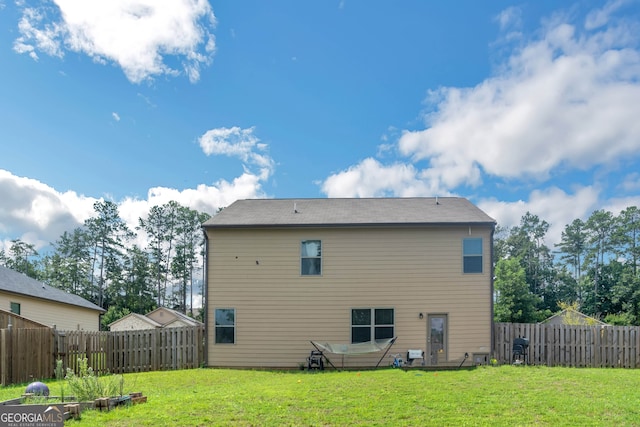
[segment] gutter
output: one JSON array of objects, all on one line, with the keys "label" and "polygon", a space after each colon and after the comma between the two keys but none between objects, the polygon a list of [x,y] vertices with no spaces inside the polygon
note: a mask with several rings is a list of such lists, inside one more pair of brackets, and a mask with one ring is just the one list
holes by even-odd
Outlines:
[{"label": "gutter", "polygon": [[209,314],[209,272],[208,263],[209,245],[209,241],[207,233],[205,228],[203,225],[202,229],[204,236],[205,243],[204,254],[203,272],[204,288],[203,295],[204,299],[203,304],[203,311],[204,309],[203,317],[205,328],[204,362],[208,367],[209,322],[208,323]]}]

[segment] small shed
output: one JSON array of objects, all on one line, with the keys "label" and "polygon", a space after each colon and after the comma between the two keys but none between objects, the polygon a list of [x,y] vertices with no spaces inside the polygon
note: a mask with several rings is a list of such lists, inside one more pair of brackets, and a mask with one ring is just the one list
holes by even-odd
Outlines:
[{"label": "small shed", "polygon": [[190,327],[203,325],[202,323],[180,312],[164,307],[160,307],[145,315],[147,317],[155,321],[164,327]]},{"label": "small shed", "polygon": [[140,330],[153,329],[162,328],[163,326],[157,322],[152,319],[140,314],[136,313],[131,313],[109,324],[110,331],[117,331]]},{"label": "small shed", "polygon": [[111,331],[138,330],[165,328],[201,326],[204,324],[188,316],[175,310],[161,307],[143,315],[135,313],[131,313],[111,323],[109,327]]}]

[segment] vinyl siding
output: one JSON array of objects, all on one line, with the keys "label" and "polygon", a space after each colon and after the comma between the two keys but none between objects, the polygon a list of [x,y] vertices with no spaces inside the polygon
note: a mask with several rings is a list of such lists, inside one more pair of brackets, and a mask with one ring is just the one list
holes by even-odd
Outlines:
[{"label": "vinyl siding", "polygon": [[[448,314],[448,361],[462,360],[464,353],[489,352],[491,327],[491,300],[490,227],[451,227],[411,228],[358,228],[208,229],[209,246],[208,265],[209,294],[208,306],[208,362],[210,366],[263,367],[294,367],[305,361],[312,347],[309,340],[348,344],[351,339],[351,308],[393,308],[395,316],[395,335],[399,338],[390,353],[405,353],[409,348],[426,350],[427,318],[428,313]],[[214,308],[234,308],[236,312],[236,344],[214,344]],[[322,276],[301,276],[300,271],[300,244],[301,240],[322,240]],[[467,237],[483,237],[483,274],[462,274],[462,240]],[[344,361],[345,366],[372,366],[382,354],[347,356]],[[341,356],[328,355],[335,364],[343,365]],[[419,313],[424,313],[424,319],[419,319]]]},{"label": "vinyl siding", "polygon": [[155,329],[158,327],[145,320],[137,317],[132,316],[123,318],[119,321],[114,322],[109,328],[110,331],[118,331],[141,330]]},{"label": "vinyl siding", "polygon": [[99,311],[76,306],[9,293],[0,292],[0,308],[10,311],[10,302],[16,302],[21,304],[21,316],[60,330],[80,330],[95,331],[99,330]]}]

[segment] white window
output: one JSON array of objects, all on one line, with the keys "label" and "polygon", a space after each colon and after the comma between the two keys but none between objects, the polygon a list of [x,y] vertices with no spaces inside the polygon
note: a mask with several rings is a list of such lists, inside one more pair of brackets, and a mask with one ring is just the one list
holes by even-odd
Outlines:
[{"label": "white window", "polygon": [[301,242],[301,275],[321,275],[322,269],[322,246],[320,240],[305,240]]},{"label": "white window", "polygon": [[463,273],[483,273],[483,242],[482,238],[465,238],[463,241]]},{"label": "white window", "polygon": [[235,343],[235,309],[229,308],[220,308],[215,310],[215,344],[231,344]]}]

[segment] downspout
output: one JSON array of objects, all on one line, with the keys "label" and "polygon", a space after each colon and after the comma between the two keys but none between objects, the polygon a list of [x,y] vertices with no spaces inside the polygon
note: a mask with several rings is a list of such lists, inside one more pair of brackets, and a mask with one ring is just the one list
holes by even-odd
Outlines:
[{"label": "downspout", "polygon": [[490,335],[491,343],[491,347],[490,358],[493,358],[495,348],[494,325],[494,280],[495,276],[494,249],[494,236],[496,224],[494,223],[491,230],[490,236],[490,260],[491,264],[490,275],[490,302],[491,300],[490,309],[490,325],[491,331]]},{"label": "downspout", "polygon": [[209,315],[209,270],[208,265],[209,243],[208,236],[205,227],[201,227],[204,235],[205,244],[203,268],[203,284],[204,288],[203,293],[204,298],[203,305],[204,314],[203,318],[205,326],[204,355],[204,362],[207,367],[209,364],[208,354],[209,336],[209,325],[208,321]]}]

